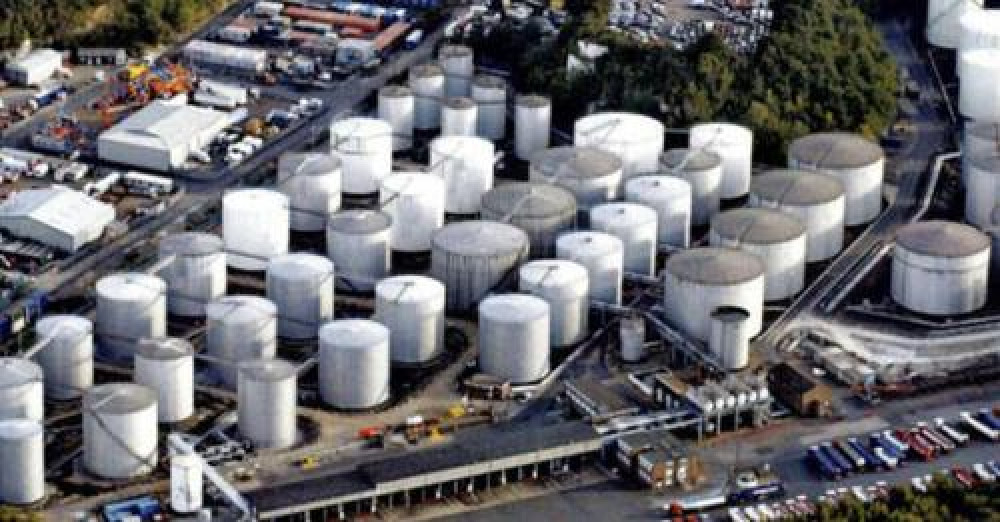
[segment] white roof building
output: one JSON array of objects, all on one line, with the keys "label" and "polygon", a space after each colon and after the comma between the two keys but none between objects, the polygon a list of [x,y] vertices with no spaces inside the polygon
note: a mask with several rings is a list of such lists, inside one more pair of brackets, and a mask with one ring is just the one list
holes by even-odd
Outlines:
[{"label": "white roof building", "polygon": [[62,65],[63,53],[52,49],[38,49],[31,52],[22,58],[7,65],[6,72],[7,77],[13,82],[22,85],[38,85],[50,78]]},{"label": "white roof building", "polygon": [[96,200],[78,191],[56,185],[48,188],[26,190],[14,194],[0,205],[0,227],[15,236],[30,239],[66,252],[73,252],[88,242],[98,239],[106,226],[115,219],[115,210],[113,206]]}]

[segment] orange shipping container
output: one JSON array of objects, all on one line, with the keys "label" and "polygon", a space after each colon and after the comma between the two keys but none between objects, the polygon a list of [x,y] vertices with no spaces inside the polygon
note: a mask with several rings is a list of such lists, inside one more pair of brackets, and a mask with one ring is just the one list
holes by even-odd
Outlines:
[{"label": "orange shipping container", "polygon": [[349,28],[354,28],[364,32],[374,32],[380,29],[381,24],[378,19],[366,18],[364,17],[308,8],[290,6],[285,8],[284,14],[289,17],[296,20],[308,20],[316,22],[329,24],[335,26]]}]

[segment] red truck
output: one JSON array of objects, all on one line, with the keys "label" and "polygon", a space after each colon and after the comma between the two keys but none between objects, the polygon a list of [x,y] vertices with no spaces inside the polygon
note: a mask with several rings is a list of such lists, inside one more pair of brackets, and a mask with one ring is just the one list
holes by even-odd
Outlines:
[{"label": "red truck", "polygon": [[935,455],[934,449],[925,442],[922,437],[915,436],[909,432],[902,430],[895,430],[894,435],[902,441],[909,445],[911,450],[918,456],[925,461],[929,461],[934,459]]}]

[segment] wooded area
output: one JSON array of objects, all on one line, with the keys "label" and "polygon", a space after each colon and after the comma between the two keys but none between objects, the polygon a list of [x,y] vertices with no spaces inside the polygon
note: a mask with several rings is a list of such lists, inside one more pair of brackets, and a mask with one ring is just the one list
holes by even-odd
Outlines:
[{"label": "wooded area", "polygon": [[982,484],[971,490],[958,485],[954,479],[937,476],[932,483],[928,494],[919,494],[909,487],[901,487],[893,488],[886,502],[877,502],[867,505],[855,500],[839,504],[836,508],[825,506],[821,509],[817,518],[820,522],[1000,522],[1000,487],[995,483]]}]

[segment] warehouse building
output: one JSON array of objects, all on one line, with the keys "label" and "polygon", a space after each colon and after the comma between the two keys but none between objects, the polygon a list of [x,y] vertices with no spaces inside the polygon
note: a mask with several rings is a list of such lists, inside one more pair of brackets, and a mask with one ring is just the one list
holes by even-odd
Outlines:
[{"label": "warehouse building", "polygon": [[62,66],[63,56],[60,52],[50,49],[37,49],[23,57],[8,64],[5,71],[8,79],[15,84],[27,86],[38,85],[51,78]]},{"label": "warehouse building", "polygon": [[691,477],[692,468],[696,466],[696,458],[690,454],[690,448],[666,431],[644,431],[618,438],[615,443],[615,453],[616,459],[625,471],[645,487],[656,489],[668,488],[686,483]]},{"label": "warehouse building", "polygon": [[266,70],[268,63],[268,53],[264,50],[217,43],[203,40],[193,40],[184,46],[183,53],[186,59],[198,64],[222,68],[236,72],[254,75]]},{"label": "warehouse building", "polygon": [[803,416],[823,417],[829,413],[832,406],[833,396],[831,388],[811,375],[801,371],[786,363],[781,363],[769,369],[768,382],[771,393],[783,403],[793,409],[796,414]]},{"label": "warehouse building", "polygon": [[115,209],[110,205],[96,200],[80,192],[61,186],[53,186],[48,188],[27,190],[15,193],[0,206],[0,228],[15,236],[32,240],[66,252],[73,252],[89,242],[98,239],[106,226],[115,219]]}]

